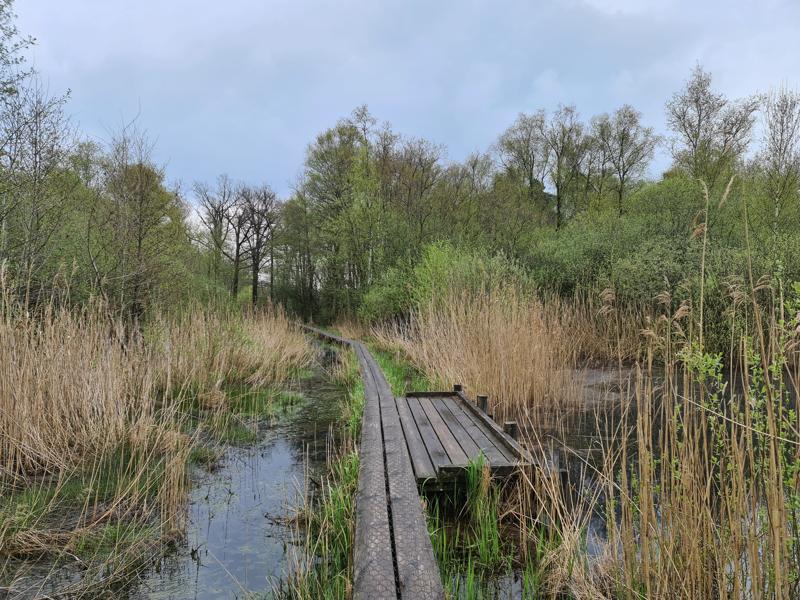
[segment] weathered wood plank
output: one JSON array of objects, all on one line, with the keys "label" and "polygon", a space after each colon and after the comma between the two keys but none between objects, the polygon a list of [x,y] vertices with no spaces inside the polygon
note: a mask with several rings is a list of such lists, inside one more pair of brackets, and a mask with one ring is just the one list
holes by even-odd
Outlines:
[{"label": "weathered wood plank", "polygon": [[503,454],[508,462],[515,464],[520,460],[513,450],[506,445],[502,437],[502,432],[499,433],[490,427],[487,427],[485,422],[478,417],[475,412],[471,411],[466,405],[463,409],[463,414],[474,423],[476,427],[480,429],[483,434],[495,448]]},{"label": "weathered wood plank", "polygon": [[459,444],[432,403],[431,398],[420,398],[419,402],[429,419],[431,426],[435,432],[441,444],[447,453],[451,464],[456,465],[466,465],[468,462],[468,457]]},{"label": "weathered wood plank", "polygon": [[431,402],[458,443],[467,457],[468,461],[474,460],[480,453],[480,448],[465,429],[460,423],[447,404],[443,396],[431,398]]},{"label": "weathered wood plank", "polygon": [[433,482],[442,482],[459,474],[469,461],[482,451],[487,456],[493,473],[510,473],[527,453],[475,407],[462,393],[423,392],[409,395],[407,399],[395,398],[377,362],[363,344],[328,334],[320,330],[308,329],[314,333],[337,343],[350,345],[357,354],[365,388],[364,423],[361,436],[359,486],[356,501],[356,524],[354,558],[355,577],[353,595],[356,600],[363,598],[444,599],[439,573],[428,534],[417,486],[417,475],[430,475]]},{"label": "weathered wood plank", "polygon": [[386,488],[386,475],[383,454],[383,440],[378,393],[362,348],[355,347],[365,387],[365,400],[359,456],[360,462],[356,503],[356,518],[354,540],[354,584],[353,599],[358,600],[376,598],[397,598],[397,587]]},{"label": "weathered wood plank", "polygon": [[408,405],[416,423],[430,458],[437,472],[442,467],[450,466],[451,462],[435,431],[431,425],[428,417],[426,413],[423,409],[418,398],[408,398]]},{"label": "weathered wood plank", "polygon": [[415,476],[417,480],[431,478],[435,478],[436,472],[427,451],[418,428],[409,408],[407,398],[399,397],[395,399],[399,416],[414,470]]},{"label": "weathered wood plank", "polygon": [[505,447],[510,449],[517,458],[523,462],[528,463],[532,463],[532,458],[529,452],[523,448],[520,444],[505,434],[500,426],[474,405],[469,400],[462,392],[455,392],[463,401],[472,416],[476,417],[476,422],[481,423],[494,433]]},{"label": "weathered wood plank", "polygon": [[460,399],[451,397],[443,399],[445,403],[459,422],[488,460],[490,464],[498,466],[510,464],[509,457],[491,440],[486,436],[482,430],[465,412]]},{"label": "weathered wood plank", "polygon": [[362,346],[378,390],[384,439],[384,455],[391,511],[392,528],[398,591],[401,597],[416,600],[437,600],[445,598],[423,511],[396,403],[390,387],[374,357]]}]

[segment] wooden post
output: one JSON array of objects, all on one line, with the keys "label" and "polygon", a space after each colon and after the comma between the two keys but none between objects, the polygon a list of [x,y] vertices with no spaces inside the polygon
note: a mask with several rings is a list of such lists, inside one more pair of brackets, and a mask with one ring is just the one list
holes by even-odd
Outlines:
[{"label": "wooden post", "polygon": [[463,390],[463,388],[462,384],[454,384],[453,387],[453,391],[456,392],[462,392]]},{"label": "wooden post", "polygon": [[517,440],[518,436],[518,427],[516,421],[506,421],[504,424],[504,432],[512,438],[512,439]]},{"label": "wooden post", "polygon": [[477,405],[483,413],[488,413],[488,395],[477,395]]}]

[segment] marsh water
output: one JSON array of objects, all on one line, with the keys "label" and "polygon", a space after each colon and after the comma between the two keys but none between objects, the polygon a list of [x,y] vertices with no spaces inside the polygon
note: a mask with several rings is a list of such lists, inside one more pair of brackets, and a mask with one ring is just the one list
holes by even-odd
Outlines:
[{"label": "marsh water", "polygon": [[[331,382],[323,368],[318,368],[314,375],[295,385],[305,399],[271,418],[259,420],[257,441],[251,445],[222,445],[220,460],[212,467],[192,466],[186,537],[176,549],[145,574],[124,596],[128,600],[151,598],[162,600],[205,600],[262,597],[277,587],[289,568],[293,552],[295,507],[300,506],[306,485],[323,471],[341,410],[341,398],[345,391]],[[585,395],[585,411],[578,411],[568,423],[553,423],[553,432],[576,453],[590,452],[597,440],[598,425],[591,416],[625,402],[630,374],[612,370],[583,371],[581,385]],[[58,573],[45,564],[41,569],[30,569],[28,592],[13,597],[40,598],[34,591],[53,593],[65,583],[73,582],[81,575],[68,571]],[[521,573],[512,572],[481,584],[485,596],[496,598],[522,598]],[[593,538],[601,542],[604,537],[604,522],[599,518],[590,522],[587,542],[591,549]]]},{"label": "marsh water", "polygon": [[[340,415],[343,389],[332,383],[323,368],[319,368],[309,377],[292,386],[303,395],[303,399],[270,418],[259,420],[257,442],[245,446],[223,445],[214,467],[191,466],[186,536],[173,552],[164,558],[132,587],[117,596],[129,600],[207,600],[262,597],[275,588],[286,573],[293,550],[293,518],[297,506],[301,505],[308,478],[324,469],[327,451],[336,430],[335,424]],[[0,598],[39,598],[60,597],[59,591],[80,580],[81,573],[73,567],[43,563],[20,565],[24,573],[15,580],[13,592],[0,590]]]},{"label": "marsh water", "polygon": [[300,389],[306,400],[270,422],[260,423],[259,440],[254,446],[226,448],[220,466],[211,472],[198,466],[193,474],[189,503],[189,519],[186,543],[174,554],[162,561],[159,569],[152,571],[131,597],[164,600],[207,600],[251,597],[255,594],[263,594],[278,586],[287,569],[293,546],[292,518],[296,507],[302,504],[307,477],[323,469],[335,422],[340,415],[339,400],[342,390],[329,382],[320,372],[312,378],[302,381]]},{"label": "marsh water", "polygon": [[[563,470],[561,479],[565,490],[571,488],[575,503],[597,485],[591,471],[584,467],[597,461],[601,448],[613,434],[614,427],[621,421],[635,417],[635,406],[631,406],[633,395],[632,387],[635,375],[632,369],[626,367],[608,366],[579,369],[574,372],[575,384],[580,392],[581,403],[572,410],[551,410],[536,414],[537,429],[535,436],[523,433],[523,437],[537,439],[556,468]],[[519,566],[493,577],[482,575],[474,593],[481,598],[496,600],[522,600],[530,597],[530,592],[526,592],[523,571]],[[589,560],[601,555],[607,541],[606,521],[602,513],[598,511],[588,517],[584,539]],[[470,588],[465,574],[457,575],[459,593],[454,596],[465,600],[474,597],[463,591]]]}]

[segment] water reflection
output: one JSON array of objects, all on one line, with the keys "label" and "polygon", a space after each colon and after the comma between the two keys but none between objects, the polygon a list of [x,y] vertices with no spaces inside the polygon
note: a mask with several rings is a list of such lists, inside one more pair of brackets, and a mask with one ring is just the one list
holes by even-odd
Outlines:
[{"label": "water reflection", "polygon": [[222,465],[212,473],[195,468],[189,507],[189,521],[186,543],[173,555],[163,561],[159,570],[151,573],[131,597],[170,600],[241,598],[268,590],[285,572],[291,537],[292,506],[296,506],[304,486],[306,464],[313,472],[322,468],[333,425],[338,415],[338,400],[343,392],[320,376],[303,383],[302,390],[307,399],[299,410],[280,419],[275,425],[263,424],[259,443],[253,447],[230,447],[225,450]]}]

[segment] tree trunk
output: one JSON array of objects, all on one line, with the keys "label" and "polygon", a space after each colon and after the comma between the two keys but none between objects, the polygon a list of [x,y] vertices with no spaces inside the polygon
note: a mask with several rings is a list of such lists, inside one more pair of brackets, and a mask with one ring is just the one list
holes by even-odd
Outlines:
[{"label": "tree trunk", "polygon": [[556,189],[556,230],[560,230],[562,219],[562,196],[560,190]]},{"label": "tree trunk", "polygon": [[270,279],[269,286],[270,302],[274,304],[274,239],[272,234],[270,237]]},{"label": "tree trunk", "polygon": [[260,257],[254,254],[252,258],[251,272],[252,278],[252,291],[251,289],[252,304],[255,308],[258,302],[258,279],[259,271]]},{"label": "tree trunk", "polygon": [[231,294],[234,300],[237,298],[239,289],[240,258],[240,251],[238,245],[237,246],[234,253],[233,272],[231,290]]}]

